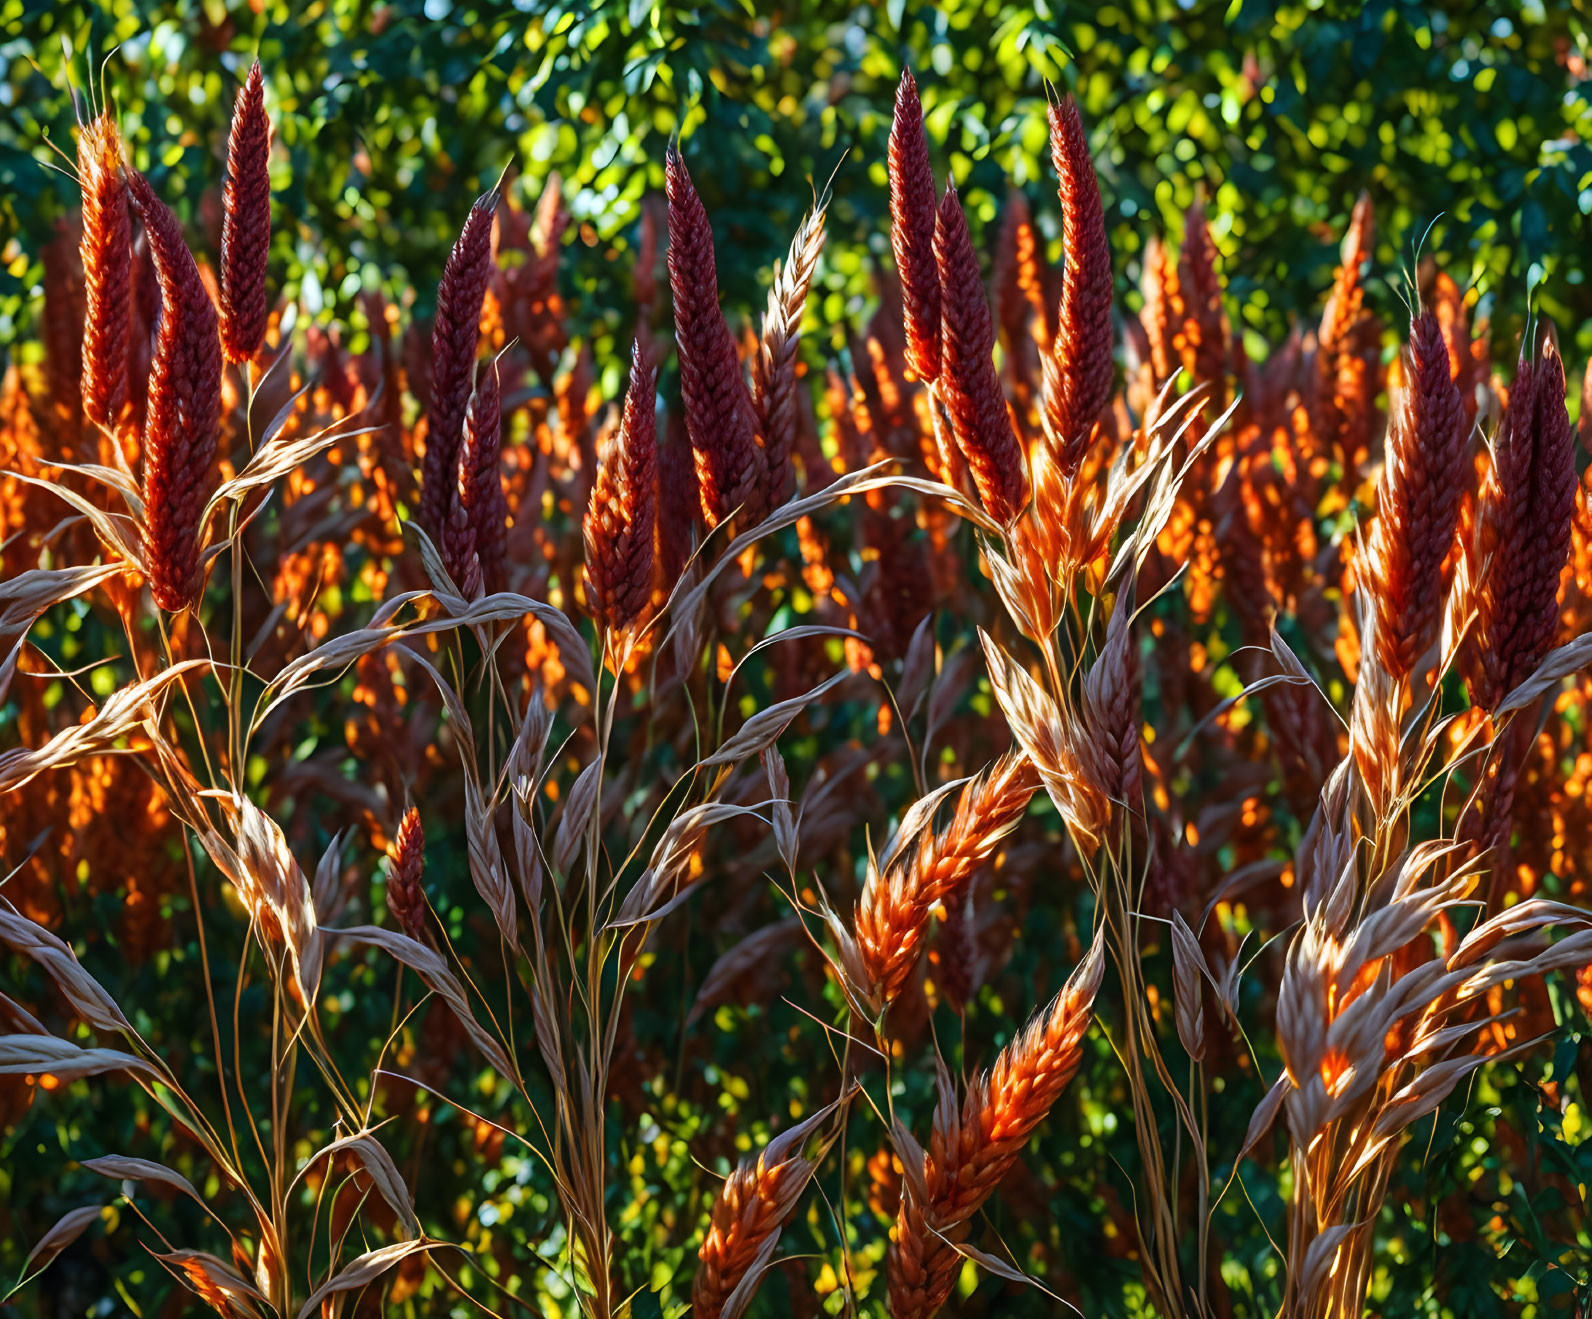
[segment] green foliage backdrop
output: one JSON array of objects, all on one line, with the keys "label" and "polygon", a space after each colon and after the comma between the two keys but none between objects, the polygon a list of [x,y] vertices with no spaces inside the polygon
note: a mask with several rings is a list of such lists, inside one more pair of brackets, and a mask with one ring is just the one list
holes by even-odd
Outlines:
[{"label": "green foliage backdrop", "polygon": [[[729,302],[755,306],[758,277],[780,253],[817,183],[841,171],[821,326],[867,292],[868,259],[886,246],[884,153],[893,85],[904,60],[920,67],[931,135],[978,219],[991,219],[1008,178],[1029,191],[1054,236],[1042,112],[1047,82],[1075,90],[1091,125],[1123,281],[1150,233],[1171,226],[1200,189],[1210,201],[1234,307],[1246,326],[1274,343],[1330,283],[1334,243],[1360,190],[1369,188],[1379,208],[1378,270],[1396,272],[1439,212],[1430,242],[1493,300],[1495,329],[1517,332],[1533,285],[1545,283],[1539,309],[1592,348],[1586,216],[1592,209],[1592,82],[1585,78],[1592,25],[1574,6],[1545,4],[1126,0],[1108,4],[980,0],[763,6],[602,0],[591,4],[428,0],[145,4],[7,2],[0,7],[0,225],[16,231],[0,286],[0,341],[15,337],[35,300],[38,245],[68,194],[67,181],[40,168],[43,139],[68,143],[71,114],[62,39],[71,43],[77,84],[111,49],[107,78],[138,156],[185,206],[178,179],[215,179],[232,78],[257,50],[266,66],[281,146],[276,253],[280,285],[329,317],[349,317],[357,290],[381,283],[428,297],[469,198],[513,161],[534,185],[553,168],[564,175],[581,232],[575,312],[602,339],[629,321],[606,266],[636,227],[641,196],[661,186],[665,141],[679,135],[721,239],[721,279]],[[1375,294],[1393,310],[1397,289],[1381,284]]]}]

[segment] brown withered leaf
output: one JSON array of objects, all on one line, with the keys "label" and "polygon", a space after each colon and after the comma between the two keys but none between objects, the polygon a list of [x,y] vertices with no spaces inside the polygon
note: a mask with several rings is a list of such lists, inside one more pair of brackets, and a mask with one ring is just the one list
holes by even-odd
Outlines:
[{"label": "brown withered leaf", "polygon": [[1328,1272],[1342,1242],[1359,1227],[1358,1223],[1334,1225],[1319,1234],[1307,1247],[1302,1265],[1299,1266],[1300,1290],[1304,1296],[1319,1295],[1326,1281]]},{"label": "brown withered leaf", "polygon": [[323,955],[321,936],[309,881],[291,853],[280,827],[246,797],[234,799],[230,804],[237,828],[236,869],[228,875],[266,938],[280,937],[289,955],[296,984],[306,1006],[314,1003],[319,988]]},{"label": "brown withered leaf", "polygon": [[900,680],[896,692],[897,702],[905,718],[909,720],[916,715],[919,704],[929,690],[929,684],[934,675],[937,644],[934,630],[935,614],[931,611],[918,624],[907,647]]},{"label": "brown withered leaf", "polygon": [[473,767],[467,766],[464,776],[466,827],[470,871],[474,885],[492,913],[501,935],[512,950],[519,951],[516,902],[497,836],[495,821],[495,804],[483,801],[479,784],[475,781]]},{"label": "brown withered leaf", "polygon": [[1293,1087],[1289,1078],[1285,1072],[1272,1086],[1253,1113],[1237,1156],[1240,1161],[1250,1154],[1271,1128],[1286,1098]]},{"label": "brown withered leaf", "polygon": [[297,1319],[309,1319],[330,1297],[363,1288],[402,1260],[413,1254],[440,1248],[444,1243],[420,1240],[398,1242],[367,1252],[357,1257],[311,1294],[298,1312]]},{"label": "brown withered leaf", "polygon": [[1202,951],[1196,938],[1179,911],[1173,910],[1171,926],[1173,965],[1175,1024],[1181,1043],[1192,1060],[1200,1062],[1205,1052],[1205,1019],[1202,981],[1211,977]]},{"label": "brown withered leaf", "polygon": [[70,767],[91,756],[133,752],[137,747],[121,743],[144,723],[153,699],[178,679],[209,666],[209,660],[197,659],[180,662],[141,682],[121,688],[109,697],[91,720],[68,727],[38,748],[15,748],[0,755],[0,794],[21,787],[46,770]]},{"label": "brown withered leaf", "polygon": [[114,1180],[142,1182],[166,1187],[186,1195],[210,1212],[208,1203],[185,1176],[159,1163],[124,1155],[106,1155],[82,1161],[83,1168]]},{"label": "brown withered leaf", "polygon": [[143,566],[141,534],[135,521],[127,515],[108,512],[66,485],[18,473],[11,473],[15,479],[51,492],[68,503],[88,520],[103,545],[127,563]]},{"label": "brown withered leaf", "polygon": [[114,1050],[97,1048],[85,1049],[55,1036],[30,1034],[0,1036],[0,1075],[50,1075],[62,1080],[75,1080],[121,1070],[157,1077],[160,1073],[151,1064],[133,1055]]},{"label": "brown withered leaf", "polygon": [[750,977],[756,976],[758,985],[771,981],[770,970],[777,969],[777,956],[787,948],[803,944],[803,927],[799,917],[791,916],[752,932],[735,944],[717,959],[704,977],[687,1017],[686,1025],[694,1024],[709,1009],[726,1000],[730,993]]},{"label": "brown withered leaf", "polygon": [[0,662],[0,703],[4,700],[28,631],[36,620],[56,604],[78,597],[126,570],[120,562],[95,565],[28,570],[0,583],[0,645],[15,637],[14,645]]},{"label": "brown withered leaf", "polygon": [[257,1319],[262,1313],[260,1306],[270,1307],[266,1296],[236,1273],[227,1263],[208,1253],[187,1248],[167,1253],[151,1252],[152,1256],[194,1293],[213,1304],[219,1299],[225,1319]]},{"label": "brown withered leaf", "polygon": [[[793,525],[836,500],[870,487],[867,482],[890,464],[885,462],[842,476],[820,491],[788,502],[775,510],[760,523],[739,535],[724,548],[715,562],[699,575],[687,572],[674,586],[663,612],[670,614],[673,621],[658,644],[660,650],[674,639],[677,632],[697,617],[711,587],[721,572],[764,536]],[[895,478],[885,478],[886,485]]]},{"label": "brown withered leaf", "polygon": [[555,836],[552,857],[553,868],[561,875],[569,876],[577,854],[587,842],[592,821],[592,814],[597,805],[601,789],[604,760],[600,755],[580,771],[569,791]]},{"label": "brown withered leaf", "polygon": [[[521,595],[503,592],[466,603],[460,596],[447,601],[438,593],[418,592],[388,603],[370,626],[335,637],[286,664],[266,688],[256,723],[321,674],[337,675],[365,655],[412,638],[495,622],[517,622],[530,613],[540,620],[558,646],[561,659],[575,681],[593,692],[595,688],[590,650],[566,615],[550,606]],[[389,620],[398,606],[429,596],[449,610],[447,614],[420,622],[393,625]],[[424,658],[412,650],[408,657],[420,663]]]},{"label": "brown withered leaf", "polygon": [[648,866],[626,896],[617,915],[608,924],[608,929],[619,929],[660,920],[685,901],[703,880],[689,876],[689,865],[696,847],[708,828],[730,818],[757,815],[752,809],[731,803],[708,801],[681,812],[670,824],[653,851]]},{"label": "brown withered leaf", "polygon": [[488,1062],[506,1079],[514,1081],[518,1078],[512,1063],[499,1042],[476,1021],[461,986],[439,954],[427,946],[394,931],[372,926],[358,926],[331,931],[336,937],[379,948],[416,972],[425,984],[445,1002]]},{"label": "brown withered leaf", "polygon": [[342,418],[317,432],[301,435],[279,433],[293,406],[291,400],[274,421],[263,442],[259,443],[245,467],[235,476],[219,485],[206,506],[199,524],[201,529],[216,510],[229,501],[241,501],[252,491],[268,485],[298,469],[311,459],[337,444],[380,431],[380,427],[345,428],[348,418]]},{"label": "brown withered leaf", "polygon": [[798,836],[789,796],[790,784],[784,761],[777,747],[772,746],[764,749],[760,756],[770,788],[772,826],[777,850],[788,871],[794,874],[797,863]]},{"label": "brown withered leaf", "polygon": [[36,1243],[24,1262],[23,1279],[35,1276],[42,1271],[64,1250],[80,1237],[86,1229],[104,1213],[101,1205],[91,1205],[72,1210],[59,1219]]},{"label": "brown withered leaf", "polygon": [[42,966],[79,1015],[96,1030],[114,1033],[131,1032],[132,1027],[119,1007],[100,983],[85,971],[68,945],[20,912],[7,901],[0,899],[0,941]]},{"label": "brown withered leaf", "polygon": [[1526,707],[1548,693],[1562,680],[1592,666],[1592,632],[1588,632],[1549,652],[1531,675],[1505,696],[1495,713],[1500,715]]},{"label": "brown withered leaf", "polygon": [[411,1238],[418,1238],[423,1234],[413,1206],[413,1198],[401,1174],[388,1153],[371,1131],[366,1130],[339,1139],[320,1149],[305,1165],[306,1169],[324,1156],[328,1158],[346,1150],[356,1155],[369,1174],[379,1192],[396,1214],[403,1230]]},{"label": "brown withered leaf", "polygon": [[838,684],[854,675],[848,670],[843,670],[806,693],[769,706],[752,715],[720,748],[698,763],[699,768],[731,764],[756,756],[773,743],[797,717]]}]

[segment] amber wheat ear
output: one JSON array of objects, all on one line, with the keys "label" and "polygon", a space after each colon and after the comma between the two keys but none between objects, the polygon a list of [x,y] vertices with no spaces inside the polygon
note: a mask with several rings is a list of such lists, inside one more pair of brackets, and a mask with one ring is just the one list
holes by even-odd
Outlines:
[{"label": "amber wheat ear", "polygon": [[893,1319],[930,1319],[947,1300],[964,1263],[955,1245],[967,1237],[968,1223],[1010,1170],[1028,1140],[1077,1071],[1103,971],[1103,946],[1098,940],[1051,1005],[1037,1015],[999,1057],[992,1068],[973,1082],[959,1108],[949,1091],[943,1094],[935,1115],[930,1146],[923,1158],[922,1178],[907,1178],[887,1258],[889,1313]]},{"label": "amber wheat ear", "polygon": [[873,988],[883,1002],[894,1000],[905,989],[921,951],[935,904],[954,902],[970,876],[993,855],[1001,840],[1018,825],[1041,781],[1026,753],[1013,751],[1001,758],[987,773],[962,788],[952,820],[945,830],[922,841],[908,864],[887,867],[886,875],[871,875],[858,906],[855,920],[856,938]]},{"label": "amber wheat ear", "polygon": [[1368,390],[1373,393],[1360,340],[1368,317],[1364,310],[1365,291],[1362,272],[1371,255],[1374,231],[1374,210],[1368,192],[1358,198],[1340,249],[1340,264],[1318,328],[1317,373],[1318,407],[1322,429],[1347,471],[1358,471],[1367,447],[1371,405]]},{"label": "amber wheat ear", "polygon": [[1469,674],[1472,700],[1491,710],[1517,685],[1530,675],[1553,641],[1557,625],[1559,579],[1568,557],[1576,491],[1575,438],[1566,407],[1566,383],[1562,360],[1550,339],[1534,364],[1522,358],[1494,444],[1495,468],[1478,520],[1481,539],[1491,556],[1477,589],[1474,659]]},{"label": "amber wheat ear", "polygon": [[792,241],[787,258],[771,287],[757,354],[753,364],[753,398],[758,427],[764,438],[766,485],[763,502],[771,509],[787,500],[794,483],[793,455],[798,423],[797,378],[799,334],[811,280],[824,244],[826,195],[805,219]]},{"label": "amber wheat ear", "polygon": [[270,124],[265,110],[262,68],[256,60],[236,100],[228,144],[220,262],[220,318],[223,349],[228,361],[239,363],[251,360],[263,344],[269,309],[266,288],[266,270],[270,238],[270,185],[269,178]]},{"label": "amber wheat ear", "polygon": [[1175,369],[1176,355],[1173,317],[1176,294],[1176,269],[1160,236],[1151,234],[1144,249],[1139,285],[1143,303],[1139,318],[1149,350],[1149,360],[1153,379],[1157,386],[1168,378]]},{"label": "amber wheat ear", "polygon": [[444,535],[445,561],[456,583],[470,595],[478,585],[490,592],[501,588],[504,576],[507,509],[501,479],[501,384],[496,362],[484,368],[468,403],[458,457],[454,503]]},{"label": "amber wheat ear", "polygon": [[701,512],[694,455],[677,414],[671,414],[664,442],[658,446],[656,462],[655,502],[656,548],[659,569],[665,581],[674,581],[686,568],[694,548],[694,535]]},{"label": "amber wheat ear", "polygon": [[728,1179],[714,1202],[709,1229],[698,1252],[699,1263],[693,1286],[691,1313],[698,1319],[730,1319],[743,1313],[762,1268],[770,1261],[780,1233],[814,1170],[814,1164],[790,1147],[795,1143],[776,1139],[754,1160],[746,1159]]},{"label": "amber wheat ear", "polygon": [[1215,415],[1225,403],[1227,355],[1226,324],[1222,307],[1218,255],[1203,202],[1197,201],[1186,210],[1182,248],[1178,257],[1175,278],[1167,281],[1175,296],[1176,323],[1173,340],[1183,364],[1197,383],[1211,387],[1211,393],[1200,403],[1200,411],[1207,419]]},{"label": "amber wheat ear", "polygon": [[1124,587],[1108,624],[1104,647],[1085,679],[1083,692],[1085,716],[1100,780],[1098,787],[1107,798],[1133,806],[1141,792],[1143,763],[1139,725],[1141,677],[1137,647],[1131,628],[1131,589]]}]

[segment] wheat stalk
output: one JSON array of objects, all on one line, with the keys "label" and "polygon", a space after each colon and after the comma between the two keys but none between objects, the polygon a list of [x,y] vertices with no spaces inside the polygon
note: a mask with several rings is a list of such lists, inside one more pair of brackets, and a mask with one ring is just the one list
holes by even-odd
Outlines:
[{"label": "wheat stalk", "polygon": [[494,267],[491,245],[493,214],[499,201],[495,190],[476,200],[447,260],[438,289],[436,315],[432,335],[430,401],[421,487],[421,522],[434,535],[442,535],[456,498],[459,448],[473,382],[482,306]]},{"label": "wheat stalk", "polygon": [[197,606],[202,588],[200,554],[201,516],[217,475],[215,465],[220,423],[222,358],[216,311],[176,219],[140,173],[130,173],[131,195],[147,233],[161,293],[161,311],[152,362],[143,445],[143,564],[156,604],[171,612]]},{"label": "wheat stalk", "polygon": [[752,406],[741,372],[733,338],[718,304],[718,286],[711,231],[707,216],[679,152],[671,147],[667,161],[669,216],[668,264],[673,301],[684,419],[693,454],[703,516],[710,530],[744,506],[744,518],[750,523],[759,519],[767,486],[765,456],[754,431]]},{"label": "wheat stalk", "polygon": [[1077,1070],[1104,968],[1103,945],[1098,938],[1057,997],[1002,1051],[993,1067],[973,1082],[959,1107],[947,1089],[936,1110],[930,1147],[905,1180],[887,1263],[889,1312],[893,1319],[930,1319],[946,1301],[963,1265],[956,1246],[968,1235],[968,1222],[998,1186]]},{"label": "wheat stalk", "polygon": [[619,431],[597,475],[583,525],[587,603],[600,627],[608,633],[621,634],[637,622],[651,599],[656,558],[655,537],[659,474],[656,440],[655,382],[638,339],[635,345]]},{"label": "wheat stalk", "polygon": [[123,145],[115,120],[106,113],[81,129],[78,144],[78,173],[81,187],[83,231],[80,246],[84,277],[84,316],[81,352],[81,387],[83,412],[93,424],[113,432],[122,424],[129,400],[128,382],[131,299],[132,245],[127,183],[123,166]]},{"label": "wheat stalk", "polygon": [[825,241],[826,195],[802,221],[770,289],[758,350],[753,360],[752,398],[763,443],[767,481],[763,502],[771,509],[788,499],[795,479],[791,459],[798,425],[796,390],[799,334],[811,281]]},{"label": "wheat stalk", "polygon": [[1018,825],[1041,781],[1026,753],[1014,750],[1001,758],[987,773],[962,788],[952,820],[944,831],[927,837],[914,851],[909,862],[888,867],[884,875],[872,870],[855,914],[854,925],[870,986],[882,1002],[892,1002],[905,989],[915,966],[936,904],[952,904],[971,875],[993,855],[1001,840]]},{"label": "wheat stalk", "polygon": [[1111,311],[1112,269],[1100,194],[1081,117],[1071,96],[1049,106],[1050,149],[1058,177],[1063,219],[1064,278],[1053,343],[1045,359],[1044,421],[1046,438],[1064,475],[1076,472],[1097,421],[1110,396],[1113,379]]},{"label": "wheat stalk", "polygon": [[917,85],[911,71],[904,68],[898,86],[888,152],[891,214],[891,245],[900,281],[906,341],[905,352],[908,371],[928,384],[938,378],[941,362],[941,286],[935,251],[937,220],[936,192]]},{"label": "wheat stalk", "polygon": [[270,184],[269,179],[270,123],[265,110],[262,69],[257,59],[237,97],[228,142],[220,263],[220,321],[223,350],[228,361],[239,363],[252,359],[263,343],[269,310],[266,288],[266,268],[270,239]]},{"label": "wheat stalk", "polygon": [[958,449],[966,461],[981,501],[992,517],[1003,525],[1011,523],[1023,509],[1027,480],[1022,451],[1012,426],[992,356],[995,338],[993,324],[962,207],[953,183],[948,182],[937,209],[933,244],[941,291],[941,367],[936,387],[944,403]]}]

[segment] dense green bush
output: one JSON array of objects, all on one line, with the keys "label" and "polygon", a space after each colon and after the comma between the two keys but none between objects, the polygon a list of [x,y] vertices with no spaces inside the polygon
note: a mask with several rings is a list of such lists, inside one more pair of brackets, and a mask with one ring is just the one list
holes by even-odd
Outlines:
[{"label": "dense green bush", "polygon": [[[281,286],[327,316],[348,315],[359,288],[432,289],[466,195],[488,186],[511,162],[535,185],[552,169],[565,176],[577,225],[576,315],[613,333],[629,320],[612,278],[610,245],[633,237],[641,196],[661,186],[665,141],[678,135],[722,235],[721,278],[735,305],[756,305],[754,291],[818,186],[841,171],[824,320],[868,294],[869,257],[883,252],[884,147],[892,88],[902,62],[920,63],[930,126],[977,219],[991,220],[1009,177],[1039,200],[1049,191],[1041,114],[1047,82],[1077,92],[1101,167],[1119,280],[1127,283],[1147,235],[1171,228],[1201,188],[1209,199],[1234,306],[1269,343],[1318,302],[1332,274],[1332,242],[1362,188],[1379,207],[1378,267],[1396,271],[1435,220],[1431,243],[1469,262],[1464,275],[1496,303],[1498,330],[1514,335],[1539,284],[1541,310],[1592,348],[1592,287],[1582,235],[1592,203],[1592,81],[1586,78],[1592,32],[1580,7],[1566,4],[1123,0],[1119,3],[808,3],[766,10],[727,1],[695,6],[616,0],[588,4],[332,0],[310,8],[280,3],[41,4],[12,0],[0,10],[0,74],[8,113],[0,121],[0,218],[20,231],[0,284],[0,342],[11,338],[32,312],[38,245],[71,185],[40,168],[43,140],[69,141],[67,40],[78,86],[107,54],[130,138],[157,180],[170,173],[182,206],[181,180],[212,178],[228,104],[225,75],[257,51],[266,67],[285,158],[279,200],[296,223],[275,238]],[[1394,289],[1373,288],[1383,312],[1396,307]],[[1054,239],[1054,208],[1036,208]]]}]

